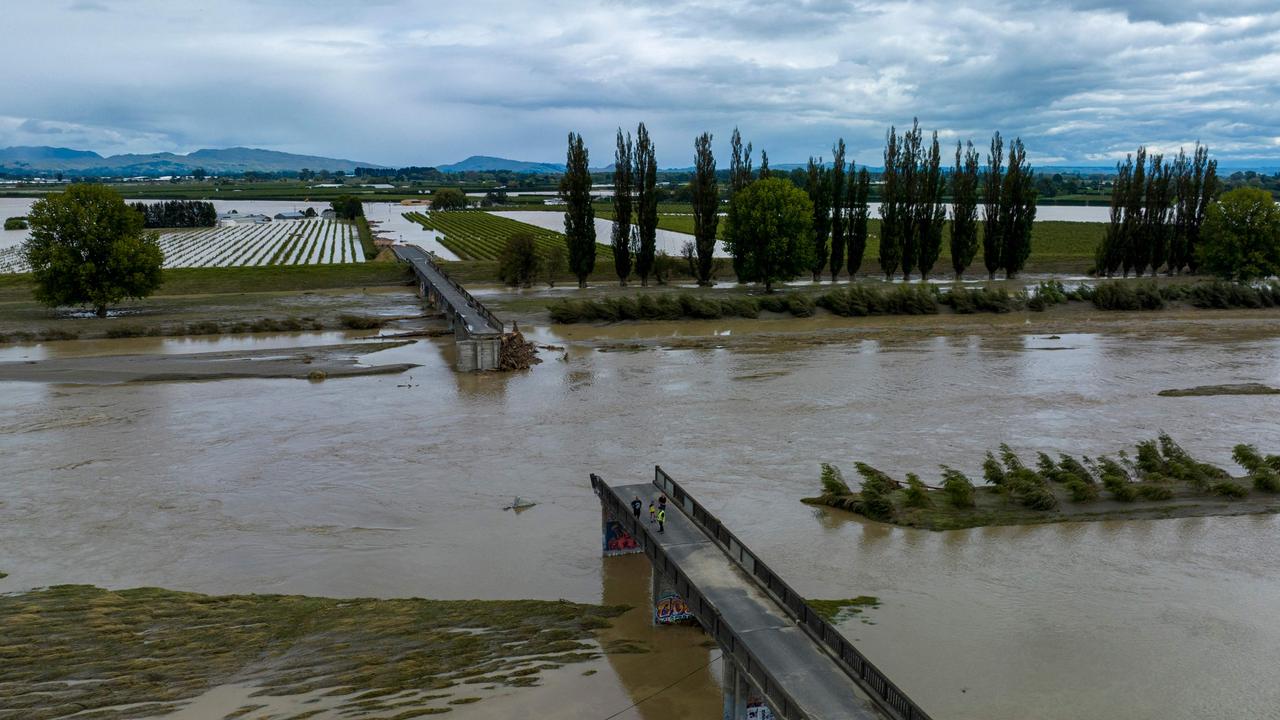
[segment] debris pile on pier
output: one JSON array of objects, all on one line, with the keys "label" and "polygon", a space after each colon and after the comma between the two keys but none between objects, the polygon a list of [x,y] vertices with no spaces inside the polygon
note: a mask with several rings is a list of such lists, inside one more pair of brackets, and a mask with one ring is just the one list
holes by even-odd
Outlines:
[{"label": "debris pile on pier", "polygon": [[499,359],[499,369],[503,371],[527,369],[542,361],[537,355],[537,347],[535,343],[527,341],[519,330],[515,328],[512,332],[504,334],[502,338]]}]

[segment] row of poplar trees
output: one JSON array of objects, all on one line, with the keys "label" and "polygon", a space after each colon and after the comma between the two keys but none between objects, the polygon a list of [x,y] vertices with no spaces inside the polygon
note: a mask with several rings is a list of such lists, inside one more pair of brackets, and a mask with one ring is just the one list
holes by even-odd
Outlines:
[{"label": "row of poplar trees", "polygon": [[[624,287],[633,272],[639,276],[642,286],[646,286],[654,271],[657,226],[656,163],[655,146],[644,124],[640,122],[634,143],[631,134],[618,129],[614,176],[614,219],[611,238],[615,270]],[[596,255],[596,237],[589,165],[589,153],[580,135],[571,132],[569,136],[566,169],[560,184],[560,196],[566,202],[565,224],[570,270],[578,277],[579,287],[585,287],[587,278],[594,270]]]},{"label": "row of poplar trees", "polygon": [[[959,278],[976,258],[980,227],[984,262],[991,279],[1001,270],[1011,279],[1023,268],[1031,250],[1031,231],[1036,212],[1034,177],[1021,139],[1011,142],[1006,157],[1002,136],[995,132],[984,169],[972,143],[957,144],[950,179],[944,177],[937,132],[926,149],[918,121],[900,136],[892,126],[887,134],[882,175],[879,264],[886,277],[927,277],[940,257],[947,214],[943,200],[949,182],[953,200],[950,247],[953,270]],[[862,265],[868,238],[870,172],[845,161],[846,145],[840,138],[834,146],[831,168],[820,158],[809,158],[804,189],[812,205],[812,246],[803,253],[815,282],[829,269],[834,282],[844,267],[852,278]],[[641,122],[634,145],[630,134],[618,130],[614,176],[612,246],[616,273],[624,286],[633,271],[646,286],[654,265],[657,220],[655,147]],[[565,223],[570,266],[583,288],[595,264],[595,234],[588,152],[580,135],[570,132],[565,173],[559,191],[566,204]],[[691,183],[694,224],[693,266],[698,284],[711,285],[714,271],[714,252],[721,205],[711,133],[703,133],[695,139],[695,169]],[[771,177],[767,155],[762,151],[759,173],[753,172],[752,149],[735,127],[731,140],[728,201],[756,180]],[[733,267],[740,283],[756,280],[743,252],[734,249]],[[977,212],[980,200],[984,208],[981,220]]]},{"label": "row of poplar trees", "polygon": [[[1000,132],[994,133],[985,167],[972,143],[957,144],[949,178],[944,174],[940,147],[936,131],[927,147],[917,120],[909,131],[899,134],[894,126],[887,132],[881,183],[879,265],[887,278],[900,273],[906,281],[916,272],[922,280],[931,272],[940,257],[947,218],[943,197],[949,188],[952,196],[950,251],[953,271],[960,278],[976,257],[981,234],[984,264],[992,280],[999,271],[1011,278],[1021,271],[1030,255],[1032,226],[1036,213],[1037,192],[1022,140],[1014,139],[1006,153]],[[842,138],[833,147],[833,164],[828,168],[822,158],[808,158],[805,188],[813,207],[812,231],[813,245],[808,268],[816,282],[829,270],[833,283],[844,267],[852,278],[860,269],[867,245],[870,174],[865,166],[856,172],[854,162],[845,163],[846,147]],[[750,144],[746,145],[745,160],[740,157],[741,141],[735,128],[732,144],[730,199],[751,180]],[[738,255],[733,262],[740,281],[754,280]],[[761,177],[768,177],[766,154],[763,158]],[[984,209],[980,219],[978,209],[980,201]]]},{"label": "row of poplar trees", "polygon": [[1163,268],[1169,274],[1196,272],[1201,229],[1209,207],[1220,191],[1216,161],[1208,158],[1208,148],[1197,143],[1190,157],[1181,148],[1176,158],[1167,162],[1162,154],[1148,155],[1144,146],[1117,165],[1117,175],[1112,190],[1109,225],[1095,258],[1097,272],[1111,278],[1118,272],[1126,277],[1131,273],[1141,277],[1148,268],[1153,276]]}]

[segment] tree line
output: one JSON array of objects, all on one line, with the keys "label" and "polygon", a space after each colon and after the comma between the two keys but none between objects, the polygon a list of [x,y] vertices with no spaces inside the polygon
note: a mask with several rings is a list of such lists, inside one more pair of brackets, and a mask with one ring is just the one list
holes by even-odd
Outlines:
[{"label": "tree line", "polygon": [[217,213],[212,203],[200,201],[186,201],[174,200],[149,204],[140,202],[130,204],[131,208],[143,215],[143,228],[173,228],[214,227],[217,222]]},{"label": "tree line", "polygon": [[[1036,219],[1037,181],[1019,137],[1007,146],[998,131],[992,138],[985,165],[971,142],[956,142],[954,166],[945,169],[936,131],[926,143],[918,119],[907,132],[888,128],[879,187],[881,224],[878,264],[886,277],[928,277],[941,257],[947,219],[943,197],[950,191],[952,207],[950,248],[952,269],[959,278],[974,260],[980,244],[989,279],[1001,272],[1013,279],[1028,262],[1032,224]],[[861,268],[868,245],[869,198],[872,181],[869,170],[847,159],[844,137],[832,144],[832,163],[811,157],[798,183],[769,169],[767,152],[760,152],[760,170],[753,170],[753,148],[735,127],[731,140],[726,192],[728,208],[724,238],[738,282],[760,282],[771,292],[774,284],[807,273],[817,282],[829,271],[833,283],[844,269],[851,277]],[[618,128],[613,175],[613,265],[623,287],[634,272],[645,285],[653,265],[657,207],[653,145],[641,122],[636,143]],[[712,284],[717,264],[713,257],[721,211],[721,188],[710,133],[704,132],[694,140],[694,169],[688,185],[695,237],[685,251],[697,283]],[[595,230],[588,153],[580,135],[572,132],[561,190],[571,266],[582,287],[595,265]]]},{"label": "tree line", "polygon": [[[908,131],[887,131],[880,185],[879,265],[886,277],[927,278],[939,260],[948,220],[944,198],[949,191],[953,201],[949,250],[955,275],[960,277],[975,259],[981,239],[984,264],[991,279],[999,272],[1012,279],[1023,269],[1031,251],[1031,229],[1036,215],[1037,185],[1020,138],[1006,146],[999,132],[993,135],[985,164],[972,142],[956,144],[953,167],[946,169],[936,131],[927,142],[917,120]],[[832,147],[833,163],[811,156],[804,172],[775,176],[762,149],[758,171],[753,170],[752,146],[735,127],[731,137],[724,239],[738,282],[760,282],[771,292],[773,284],[807,273],[817,282],[829,271],[833,283],[843,270],[853,277],[861,268],[868,244],[871,172],[850,159],[842,137]],[[634,271],[646,286],[654,255],[656,205],[654,147],[641,123],[636,143],[619,128],[615,153],[612,246],[615,272],[624,286]],[[710,133],[703,132],[694,141],[694,169],[687,188],[694,219],[694,238],[685,250],[692,274],[700,285],[712,285],[717,264],[713,256],[721,208],[721,188]],[[559,192],[566,204],[565,225],[571,268],[583,286],[595,263],[595,235],[588,153],[580,134],[570,133],[566,169]]]},{"label": "tree line", "polygon": [[1110,278],[1119,272],[1126,278],[1131,272],[1140,277],[1149,269],[1153,276],[1163,268],[1169,275],[1188,271],[1194,274],[1198,268],[1203,224],[1219,193],[1220,185],[1217,175],[1217,161],[1208,157],[1208,148],[1197,143],[1190,157],[1182,149],[1172,161],[1166,161],[1163,154],[1149,154],[1144,146],[1117,165],[1117,172],[1112,188],[1109,222],[1105,236],[1096,253],[1096,271]]}]

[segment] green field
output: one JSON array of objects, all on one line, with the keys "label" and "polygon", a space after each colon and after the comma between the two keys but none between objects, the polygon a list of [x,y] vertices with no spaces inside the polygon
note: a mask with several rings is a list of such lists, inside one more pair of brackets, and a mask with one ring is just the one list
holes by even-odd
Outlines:
[{"label": "green field", "polygon": [[[1106,224],[1062,221],[1040,221],[1033,224],[1032,243],[1032,254],[1029,260],[1028,269],[1040,263],[1050,263],[1056,266],[1067,263],[1079,264],[1080,273],[1092,264],[1095,250],[1106,232]],[[658,225],[660,229],[693,235],[693,216],[684,214],[659,214]],[[868,223],[868,241],[864,261],[875,261],[879,252],[878,244],[881,220],[872,217]],[[934,271],[944,271],[950,267],[951,258],[949,250],[951,225],[948,221],[944,229],[942,252]],[[971,268],[979,270],[982,266],[981,233],[980,229],[979,251]],[[717,227],[717,237],[723,239],[726,219],[722,217]],[[597,217],[612,219],[612,212],[598,212]]]},{"label": "green field", "polygon": [[[406,219],[443,234],[440,243],[463,260],[497,260],[507,241],[513,234],[528,233],[534,237],[536,246],[544,252],[556,247],[565,248],[566,237],[561,233],[481,211],[466,211],[410,212],[402,214]],[[609,252],[609,246],[598,243],[597,252]]]}]

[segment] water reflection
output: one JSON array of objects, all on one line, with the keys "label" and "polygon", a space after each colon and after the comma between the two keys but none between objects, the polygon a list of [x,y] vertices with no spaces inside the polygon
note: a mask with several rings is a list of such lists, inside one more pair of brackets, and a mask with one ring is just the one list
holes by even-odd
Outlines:
[{"label": "water reflection", "polygon": [[719,656],[719,650],[697,626],[657,626],[652,622],[651,564],[645,555],[627,555],[601,559],[602,597],[604,604],[633,607],[601,635],[606,648],[613,642],[638,641],[650,650],[642,653],[613,653],[608,655],[608,662],[636,705],[633,713],[621,716],[649,720],[719,718],[723,706],[719,683],[720,663],[712,661]]}]

